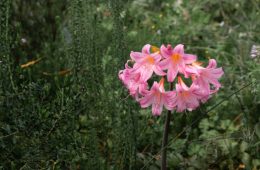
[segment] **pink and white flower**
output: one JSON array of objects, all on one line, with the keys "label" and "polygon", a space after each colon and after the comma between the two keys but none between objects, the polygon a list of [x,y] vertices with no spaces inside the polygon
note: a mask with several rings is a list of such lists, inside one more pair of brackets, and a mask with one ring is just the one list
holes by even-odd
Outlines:
[{"label": "pink and white flower", "polygon": [[181,78],[182,77],[178,77],[178,84],[176,84],[176,92],[177,94],[174,100],[174,104],[177,108],[177,112],[182,112],[186,109],[190,111],[194,110],[195,109],[199,106],[200,99],[204,97],[206,96],[200,92],[200,88],[197,84],[193,83],[192,84],[190,88],[185,84]]},{"label": "pink and white flower", "polygon": [[[207,94],[211,94],[216,92],[221,86],[221,85],[218,81],[218,80],[224,73],[221,67],[219,68],[217,68],[217,64],[215,59],[210,59],[209,62],[208,66],[205,68],[201,66],[202,65],[197,62],[194,62],[191,67],[186,68],[186,71],[190,73],[194,73],[196,75],[194,81],[194,82],[200,86],[203,93]],[[210,85],[211,83],[214,87],[213,91],[211,88],[210,88]]]},{"label": "pink and white flower", "polygon": [[174,107],[173,102],[176,92],[174,91],[170,91],[166,92],[164,88],[164,78],[162,78],[159,83],[159,84],[156,82],[154,82],[152,87],[150,91],[140,100],[140,104],[142,108],[145,108],[150,106],[151,104],[152,106],[152,111],[153,115],[160,115],[163,109],[163,105],[167,110],[173,110]]},{"label": "pink and white flower", "polygon": [[134,70],[135,74],[137,72],[141,73],[141,79],[145,81],[147,81],[152,75],[154,71],[157,75],[162,76],[166,75],[166,73],[164,73],[159,65],[160,59],[161,61],[161,56],[159,52],[151,53],[150,52],[151,45],[147,44],[142,48],[142,52],[133,52],[133,50],[130,54],[131,59],[135,61],[136,62],[133,67],[135,71]]},{"label": "pink and white flower", "polygon": [[[142,48],[142,52],[130,52],[131,61],[134,62],[133,67],[129,67],[128,62],[125,65],[125,69],[120,71],[118,75],[120,79],[129,91],[129,92],[140,104],[142,108],[146,108],[152,105],[152,115],[160,115],[164,107],[168,110],[176,109],[178,112],[182,112],[187,109],[187,110],[191,111],[197,108],[200,104],[200,102],[205,102],[209,99],[210,95],[218,91],[221,86],[218,80],[224,73],[221,67],[217,68],[216,60],[213,59],[209,60],[208,66],[204,68],[199,62],[195,62],[197,58],[197,55],[187,54],[184,53],[184,46],[180,44],[173,48],[168,44],[166,48],[163,44],[160,49],[154,46],[147,44]],[[169,91],[165,91],[164,86],[164,78],[162,78],[159,83],[155,81],[150,89],[147,81],[152,77],[153,73],[158,76],[165,76],[166,74],[162,70],[167,70],[167,79],[169,83],[173,83],[177,75],[183,75],[186,78],[191,78],[192,83],[189,87],[184,83],[180,76],[178,76],[178,82],[176,85],[176,90],[172,89]]]},{"label": "pink and white flower", "polygon": [[142,80],[141,78],[141,74],[139,73],[134,73],[134,69],[130,67],[126,64],[125,67],[125,69],[120,71],[118,77],[119,75],[119,78],[127,88],[128,89],[130,94],[138,100],[139,94],[141,95],[145,94],[146,90],[148,86],[147,82]]},{"label": "pink and white flower", "polygon": [[187,77],[186,73],[185,72],[185,68],[186,64],[190,64],[197,60],[197,56],[190,54],[185,54],[184,51],[184,45],[180,44],[179,44],[175,47],[173,49],[171,45],[167,45],[167,47],[166,48],[163,44],[161,47],[161,53],[162,55],[165,59],[160,62],[160,65],[163,70],[167,69],[167,79],[169,82],[173,82],[179,71]]}]

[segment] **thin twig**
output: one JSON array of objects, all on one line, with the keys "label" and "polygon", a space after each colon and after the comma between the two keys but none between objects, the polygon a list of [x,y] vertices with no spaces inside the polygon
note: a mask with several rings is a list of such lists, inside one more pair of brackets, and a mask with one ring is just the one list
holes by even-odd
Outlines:
[{"label": "thin twig", "polygon": [[0,137],[0,139],[6,138],[16,134],[17,133],[19,132],[13,132],[13,133],[3,136]]}]

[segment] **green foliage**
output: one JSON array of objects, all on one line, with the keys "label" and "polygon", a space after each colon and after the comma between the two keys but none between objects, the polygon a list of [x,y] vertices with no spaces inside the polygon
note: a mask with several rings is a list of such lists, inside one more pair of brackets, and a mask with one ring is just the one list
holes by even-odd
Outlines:
[{"label": "green foliage", "polygon": [[118,0],[101,1],[89,0],[54,1],[50,0],[42,1],[0,0],[0,149],[0,169],[147,169],[160,169],[160,160],[161,142],[165,113],[160,117],[153,117],[148,109],[140,109],[138,103],[133,101],[118,79],[117,72],[123,68],[131,50],[138,51],[146,42],[154,45],[183,43],[189,53],[198,54],[199,58],[207,63],[208,58],[215,58],[224,70],[225,74],[221,81],[223,85],[219,93],[195,111],[181,114],[173,113],[170,128],[168,151],[168,165],[170,169],[260,169],[260,116],[259,56],[254,59],[250,58],[250,51],[253,44],[259,45],[260,10],[260,0],[232,0],[228,1],[208,0],[191,1],[187,0],[134,0],[130,1]]}]

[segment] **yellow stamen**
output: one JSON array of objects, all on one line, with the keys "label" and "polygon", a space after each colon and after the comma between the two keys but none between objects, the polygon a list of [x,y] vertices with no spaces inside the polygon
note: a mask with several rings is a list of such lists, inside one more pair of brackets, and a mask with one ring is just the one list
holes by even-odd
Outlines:
[{"label": "yellow stamen", "polygon": [[159,52],[160,54],[160,48],[159,48],[156,46],[151,46],[151,51],[152,53]]},{"label": "yellow stamen", "polygon": [[146,59],[147,62],[151,64],[154,64],[155,62],[154,58],[150,56],[147,56]]},{"label": "yellow stamen", "polygon": [[178,63],[181,59],[181,55],[177,53],[176,53],[172,55],[171,58],[172,62],[174,63]]}]

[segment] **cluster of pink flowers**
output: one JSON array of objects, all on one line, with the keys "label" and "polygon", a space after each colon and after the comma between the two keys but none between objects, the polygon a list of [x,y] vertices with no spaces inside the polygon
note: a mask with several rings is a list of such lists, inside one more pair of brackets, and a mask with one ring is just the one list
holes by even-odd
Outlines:
[{"label": "cluster of pink flowers", "polygon": [[[222,68],[217,68],[216,60],[210,59],[207,67],[203,67],[202,63],[196,62],[198,56],[184,53],[184,45],[179,44],[173,48],[171,45],[163,45],[159,48],[147,44],[143,47],[141,52],[130,52],[131,61],[129,59],[125,65],[125,69],[119,71],[119,77],[129,92],[140,104],[143,109],[152,105],[152,111],[153,115],[160,115],[163,109],[163,105],[167,110],[172,110],[176,109],[177,112],[182,112],[186,109],[190,111],[195,109],[199,106],[200,102],[205,102],[209,99],[210,95],[217,92],[222,85],[217,81],[223,74]],[[176,82],[175,89],[170,89],[169,91],[165,91],[164,85],[165,79],[166,76],[169,83]],[[160,83],[154,81],[150,89],[149,86],[148,80],[152,78],[154,74],[161,77]],[[182,79],[182,77],[186,79],[190,79],[191,84],[189,88]],[[132,62],[131,66],[128,65]]]}]

